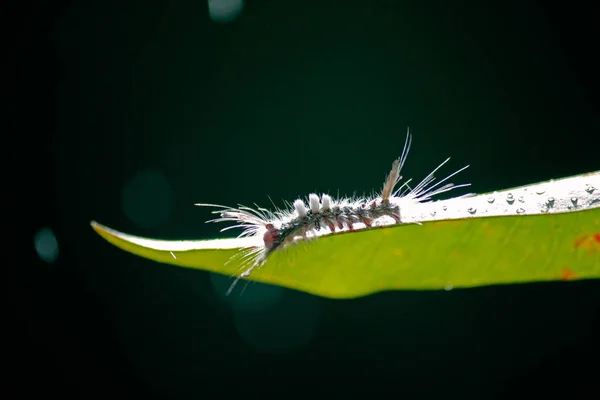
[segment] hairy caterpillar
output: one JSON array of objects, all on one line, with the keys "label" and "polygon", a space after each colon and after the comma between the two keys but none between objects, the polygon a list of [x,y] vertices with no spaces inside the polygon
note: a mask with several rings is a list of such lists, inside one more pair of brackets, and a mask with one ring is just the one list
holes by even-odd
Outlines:
[{"label": "hairy caterpillar", "polygon": [[256,238],[256,245],[243,248],[237,256],[242,259],[241,273],[236,278],[227,293],[229,294],[239,279],[247,277],[258,267],[262,266],[271,254],[301,240],[309,240],[323,235],[405,223],[402,219],[402,208],[417,203],[430,202],[433,196],[458,188],[469,186],[469,183],[457,185],[445,182],[470,166],[467,165],[434,184],[436,179],[434,174],[451,159],[449,157],[413,188],[409,187],[410,179],[397,187],[402,178],[401,172],[407,158],[412,142],[412,135],[408,131],[401,156],[392,163],[392,168],[386,177],[379,193],[369,197],[358,197],[335,199],[327,194],[318,195],[311,192],[305,200],[297,199],[292,204],[286,203],[289,209],[276,209],[272,211],[260,207],[252,208],[241,205],[237,208],[219,205],[199,203],[194,205],[217,208],[213,213],[220,217],[206,222],[229,222],[233,224],[220,231],[236,228],[244,229],[238,237]]}]

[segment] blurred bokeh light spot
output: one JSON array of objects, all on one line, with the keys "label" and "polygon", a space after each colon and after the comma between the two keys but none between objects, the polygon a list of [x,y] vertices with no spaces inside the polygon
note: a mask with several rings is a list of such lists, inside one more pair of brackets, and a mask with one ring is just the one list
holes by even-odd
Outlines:
[{"label": "blurred bokeh light spot", "polygon": [[53,263],[57,259],[59,252],[58,243],[56,238],[52,230],[45,227],[38,230],[34,236],[34,243],[35,249],[40,259],[48,263]]},{"label": "blurred bokeh light spot", "polygon": [[236,312],[235,321],[240,337],[250,346],[257,351],[266,353],[279,354],[287,353],[299,350],[310,342],[317,330],[320,314],[320,304],[319,299],[313,296],[297,292],[286,291],[281,302],[264,312]]},{"label": "blurred bokeh light spot", "polygon": [[208,4],[209,14],[211,19],[216,22],[229,22],[234,20],[241,12],[243,8],[244,4],[243,0],[208,0]]},{"label": "blurred bokeh light spot", "polygon": [[229,295],[226,294],[235,279],[222,274],[210,273],[210,279],[216,294],[223,301],[229,304],[235,311],[263,311],[268,309],[278,303],[285,289],[281,287],[242,280],[239,280]]},{"label": "blurred bokeh light spot", "polygon": [[161,171],[152,169],[148,169],[136,173],[124,186],[122,193],[122,203],[123,211],[129,219],[140,226],[149,227],[156,227],[166,220],[170,214],[172,206],[172,189],[167,179]]}]

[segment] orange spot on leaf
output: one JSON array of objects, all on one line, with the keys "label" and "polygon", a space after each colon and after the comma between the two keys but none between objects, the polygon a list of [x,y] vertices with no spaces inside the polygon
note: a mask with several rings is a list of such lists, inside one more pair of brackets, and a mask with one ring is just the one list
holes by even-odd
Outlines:
[{"label": "orange spot on leaf", "polygon": [[583,236],[581,237],[575,241],[574,245],[577,249],[579,247],[586,241],[587,237],[588,236]]},{"label": "orange spot on leaf", "polygon": [[574,243],[575,248],[579,248],[587,250],[588,254],[593,255],[600,251],[600,233],[585,235],[577,239]]},{"label": "orange spot on leaf", "polygon": [[575,273],[570,269],[566,267],[563,267],[561,275],[561,279],[567,281],[565,280],[569,280],[575,278]]}]

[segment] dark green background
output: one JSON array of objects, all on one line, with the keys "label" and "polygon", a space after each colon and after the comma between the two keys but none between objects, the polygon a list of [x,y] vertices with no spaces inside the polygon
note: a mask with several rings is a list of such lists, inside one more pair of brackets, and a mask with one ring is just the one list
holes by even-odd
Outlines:
[{"label": "dark green background", "polygon": [[[578,2],[539,5],[531,1],[320,1],[248,1],[238,18],[225,24],[210,20],[206,1],[112,1],[41,2],[22,10],[22,30],[16,31],[17,45],[9,51],[10,132],[6,135],[10,198],[20,210],[6,210],[25,243],[26,256],[9,268],[9,304],[15,315],[15,357],[6,359],[15,377],[30,379],[20,390],[35,390],[35,381],[48,392],[88,399],[94,395],[168,399],[250,397],[274,393],[287,398],[308,387],[311,398],[325,396],[324,386],[335,381],[335,399],[355,394],[359,383],[370,389],[363,396],[474,398],[510,398],[518,394],[549,392],[568,398],[580,396],[598,380],[599,282],[537,284],[439,292],[384,293],[349,301],[326,300],[283,289],[254,285],[223,300],[228,281],[204,272],[159,265],[123,252],[102,241],[88,226],[91,219],[132,234],[171,239],[219,238],[218,226],[203,224],[210,214],[192,203],[269,205],[268,195],[278,204],[313,191],[350,194],[379,188],[392,160],[401,153],[407,125],[415,137],[404,173],[419,180],[448,156],[454,157],[446,172],[472,164],[456,181],[473,183],[472,191],[483,192],[598,170],[597,32],[591,6]],[[33,234],[44,225],[55,231],[61,253],[54,264],[42,263],[33,250]]]}]

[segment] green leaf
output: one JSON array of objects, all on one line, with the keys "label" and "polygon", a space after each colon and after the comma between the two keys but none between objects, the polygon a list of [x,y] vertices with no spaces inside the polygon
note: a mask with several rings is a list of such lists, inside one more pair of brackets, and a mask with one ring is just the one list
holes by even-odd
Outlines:
[{"label": "green leaf", "polygon": [[[600,171],[574,177],[481,195],[420,204],[402,212],[403,221],[418,222],[389,227],[328,235],[310,243],[300,243],[272,254],[264,266],[253,271],[248,280],[278,285],[330,298],[352,298],[386,290],[419,290],[461,288],[499,284],[600,278]],[[230,275],[240,275],[238,261],[226,262],[235,255],[246,239],[230,239],[191,241],[166,241],[143,238],[119,232],[93,221],[91,225],[95,231],[112,244],[128,252],[158,262]]]}]

